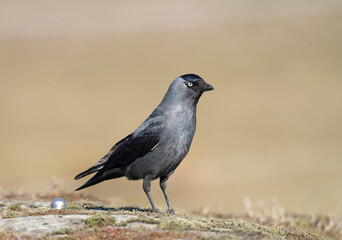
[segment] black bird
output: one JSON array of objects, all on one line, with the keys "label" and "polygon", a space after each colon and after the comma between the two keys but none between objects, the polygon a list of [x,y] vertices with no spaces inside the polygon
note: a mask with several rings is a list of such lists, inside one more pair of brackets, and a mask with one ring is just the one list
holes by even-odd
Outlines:
[{"label": "black bird", "polygon": [[187,74],[179,77],[173,81],[161,102],[152,113],[135,131],[114,145],[109,152],[92,167],[76,176],[75,180],[79,179],[92,173],[97,172],[93,177],[75,191],[88,187],[106,180],[113,179],[125,176],[130,180],[134,180],[143,179],[143,188],[152,206],[153,212],[158,212],[150,194],[150,181],[160,178],[160,185],[166,200],[169,213],[174,213],[173,209],[167,194],[166,190],[168,178],[169,178],[184,158],[188,152],[196,129],[196,115],[197,103],[203,92],[215,89],[196,74]]}]

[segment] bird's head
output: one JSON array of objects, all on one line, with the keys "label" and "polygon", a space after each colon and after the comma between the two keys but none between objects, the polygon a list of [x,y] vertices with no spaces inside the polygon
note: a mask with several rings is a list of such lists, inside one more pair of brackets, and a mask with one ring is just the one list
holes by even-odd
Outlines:
[{"label": "bird's head", "polygon": [[193,74],[186,74],[181,76],[180,76],[173,81],[170,86],[163,100],[163,102],[169,105],[173,103],[178,104],[192,103],[196,104],[203,93],[203,92],[215,89],[209,84],[205,82],[202,78],[197,75]]},{"label": "bird's head", "polygon": [[205,82],[202,78],[197,75],[193,74],[186,74],[177,78],[175,81],[178,79],[185,85],[190,92],[193,91],[198,93],[202,93],[206,91],[209,91],[214,89],[211,85]]}]

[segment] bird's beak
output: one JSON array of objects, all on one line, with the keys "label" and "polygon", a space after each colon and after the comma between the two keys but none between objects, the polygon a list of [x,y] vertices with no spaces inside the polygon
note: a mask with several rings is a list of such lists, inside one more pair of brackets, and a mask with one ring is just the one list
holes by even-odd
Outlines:
[{"label": "bird's beak", "polygon": [[200,89],[201,93],[202,92],[214,90],[214,87],[207,83],[202,87]]}]

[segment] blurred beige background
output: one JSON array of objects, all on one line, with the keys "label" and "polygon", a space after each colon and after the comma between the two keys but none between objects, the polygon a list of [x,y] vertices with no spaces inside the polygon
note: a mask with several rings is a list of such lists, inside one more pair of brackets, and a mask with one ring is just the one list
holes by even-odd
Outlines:
[{"label": "blurred beige background", "polygon": [[[73,177],[93,164],[105,154],[115,142],[135,130],[160,101],[172,80],[179,75],[186,73],[197,73],[214,86],[216,90],[203,95],[199,105],[197,132],[190,152],[170,180],[168,191],[175,207],[191,210],[208,206],[215,210],[238,212],[244,211],[243,199],[248,196],[255,202],[262,198],[268,205],[275,196],[287,210],[305,213],[334,211],[342,197],[342,2],[338,0],[240,1],[0,1],[0,186],[4,189],[46,190],[52,175],[64,180],[63,188],[70,192],[86,180],[74,181]],[[84,191],[109,199],[120,199],[125,204],[150,205],[141,187],[142,182],[129,182],[123,178],[91,187]],[[157,180],[152,185],[152,194],[158,206],[166,207]]]}]

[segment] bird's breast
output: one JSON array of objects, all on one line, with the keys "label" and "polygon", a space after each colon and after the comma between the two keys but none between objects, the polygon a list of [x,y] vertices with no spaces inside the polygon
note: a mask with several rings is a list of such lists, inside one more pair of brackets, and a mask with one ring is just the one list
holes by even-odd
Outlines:
[{"label": "bird's breast", "polygon": [[166,126],[161,136],[162,136],[157,146],[151,151],[143,157],[139,158],[126,169],[125,175],[130,179],[140,179],[148,175],[153,179],[166,175],[175,170],[175,169],[185,157],[189,150],[196,128],[196,120],[195,111],[187,111],[180,107],[177,107],[165,113],[163,118],[165,119]]},{"label": "bird's breast", "polygon": [[184,149],[187,151],[189,150],[196,128],[196,111],[191,109],[185,109],[180,106],[179,107],[175,107],[172,111],[167,114],[166,115],[167,126],[167,130],[166,130],[168,134],[165,134],[166,139],[164,139],[166,143],[172,144],[176,147],[180,149]]}]

